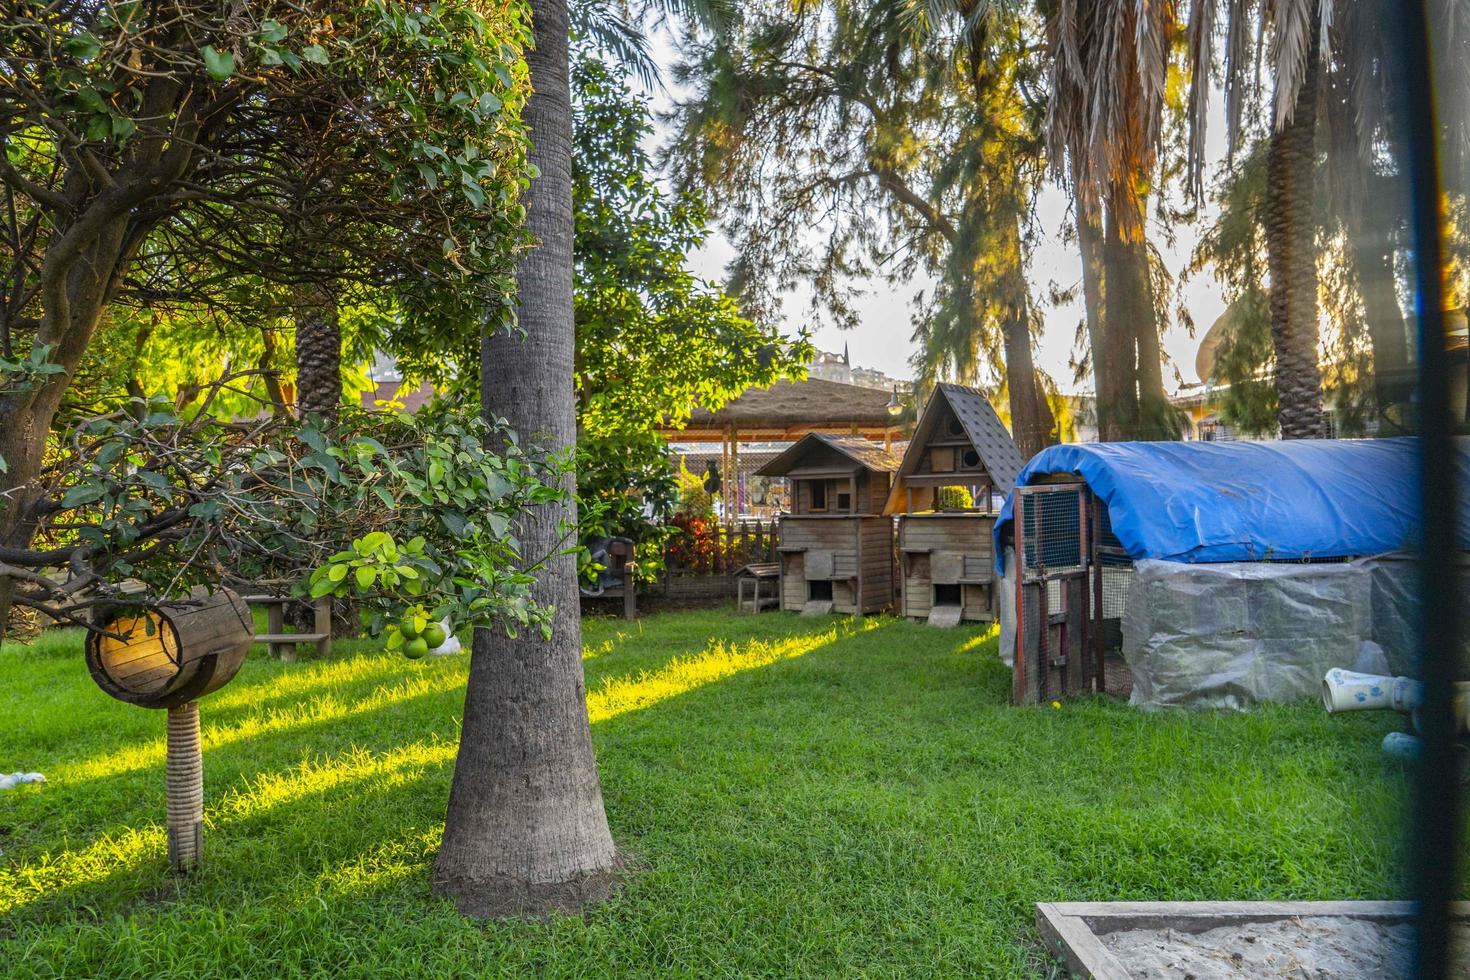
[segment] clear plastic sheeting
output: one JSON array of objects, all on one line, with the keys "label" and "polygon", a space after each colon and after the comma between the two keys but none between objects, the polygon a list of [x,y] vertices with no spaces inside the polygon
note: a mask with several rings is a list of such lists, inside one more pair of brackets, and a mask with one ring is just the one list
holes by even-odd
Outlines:
[{"label": "clear plastic sheeting", "polygon": [[1333,667],[1352,668],[1364,641],[1373,639],[1371,616],[1371,576],[1360,563],[1285,564],[1279,563],[1191,564],[1147,559],[1136,562],[1123,617],[1123,652],[1135,679],[1130,703],[1146,707],[1184,706],[1244,709],[1260,702],[1286,702],[1317,697],[1324,674]]},{"label": "clear plastic sheeting", "polygon": [[997,595],[999,626],[999,658],[1009,668],[1014,669],[1015,661],[1016,617],[1016,585],[1017,565],[1014,559],[1014,549],[1007,545],[1004,549],[1005,555],[1005,571],[998,581]]},{"label": "clear plastic sheeting", "polygon": [[[1388,674],[1417,677],[1416,620],[1419,609],[1416,597],[1420,589],[1417,564],[1409,554],[1397,553],[1361,559],[1353,564],[1366,573],[1370,582],[1371,639],[1383,649],[1389,665]],[[1459,679],[1470,680],[1470,631],[1462,631],[1459,655]],[[1470,598],[1470,555],[1461,555],[1458,572],[1463,594]]]}]

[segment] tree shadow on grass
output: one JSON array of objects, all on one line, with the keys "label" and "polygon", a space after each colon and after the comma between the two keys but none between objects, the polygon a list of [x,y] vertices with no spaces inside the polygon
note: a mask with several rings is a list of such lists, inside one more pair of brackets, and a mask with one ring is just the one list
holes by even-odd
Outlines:
[{"label": "tree shadow on grass", "polygon": [[[317,840],[300,840],[302,832],[334,840],[341,819],[331,811],[352,808],[363,786],[402,781],[396,772],[400,765],[423,765],[423,791],[433,798],[431,826],[441,819],[462,694],[455,683],[407,697],[389,698],[367,710],[356,707],[303,720],[275,714],[286,723],[256,727],[247,738],[205,738],[208,841],[271,838],[273,853],[294,846],[322,860],[337,854]],[[162,794],[158,764],[105,772],[76,783],[58,783],[42,804],[73,814],[64,831],[91,841],[83,847],[41,850],[16,862],[8,891],[16,921],[58,924],[86,909],[91,916],[117,914],[138,900],[192,885],[169,877],[163,862]],[[717,642],[692,657],[670,652],[657,668],[626,677],[607,672],[588,697],[595,722],[638,711],[745,672],[812,653],[852,633],[843,626],[828,623],[801,628],[769,642],[753,641],[737,648]],[[105,826],[96,821],[97,806],[82,806],[83,800],[116,802]],[[226,872],[229,862],[218,858],[212,845],[205,877]],[[422,754],[406,750],[421,746],[428,718],[432,767]],[[355,682],[356,687],[392,693],[373,676]],[[57,810],[52,811],[47,832],[55,838]],[[336,757],[328,754],[334,744],[344,748]]]},{"label": "tree shadow on grass", "polygon": [[[1322,721],[1319,711],[1285,709],[1248,716],[1148,716],[1098,701],[1017,710],[987,641],[884,620],[865,630],[803,620],[766,634],[761,644],[696,640],[698,625],[655,651],[613,652],[589,685],[589,704],[607,711],[593,726],[608,811],[617,841],[642,856],[647,868],[585,920],[474,926],[429,897],[428,880],[451,776],[457,691],[225,746],[211,762],[211,816],[205,869],[177,883],[165,873],[161,828],[119,868],[95,861],[96,878],[58,882],[11,917],[19,948],[41,949],[67,972],[99,973],[112,943],[140,945],[157,961],[173,935],[197,926],[221,972],[329,970],[359,954],[358,968],[446,975],[508,964],[508,971],[583,973],[608,962],[646,973],[937,972],[1019,975],[1038,964],[1031,903],[1062,898],[1245,898],[1359,896],[1388,886],[1392,854],[1341,861],[1357,833],[1391,832],[1394,812],[1369,725]],[[318,769],[289,768],[310,753]]]}]

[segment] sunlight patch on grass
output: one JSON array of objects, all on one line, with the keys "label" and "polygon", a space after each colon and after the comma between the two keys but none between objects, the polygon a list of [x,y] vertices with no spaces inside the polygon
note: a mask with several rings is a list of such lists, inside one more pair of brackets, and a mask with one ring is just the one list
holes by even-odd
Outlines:
[{"label": "sunlight patch on grass", "polygon": [[996,636],[1000,630],[998,624],[994,624],[976,635],[959,646],[956,652],[961,653],[969,653],[976,650]]},{"label": "sunlight patch on grass", "polygon": [[[457,750],[457,743],[433,739],[413,743],[386,753],[373,753],[358,747],[328,760],[306,762],[286,772],[259,774],[244,787],[230,790],[215,804],[205,803],[206,840],[210,832],[314,795],[341,794],[350,787],[362,790],[390,790],[420,779],[426,771],[452,761]],[[85,847],[40,855],[34,861],[16,863],[0,872],[0,914],[8,914],[62,888],[88,884],[166,854],[166,837],[162,823],[152,822],[115,836],[105,835]]]},{"label": "sunlight patch on grass", "polygon": [[[691,657],[676,658],[654,671],[644,671],[630,677],[609,678],[587,696],[589,718],[595,723],[629,712],[645,708],[664,700],[741,672],[805,655],[817,649],[838,642],[839,630],[835,626],[829,630],[766,641],[754,640],[736,645],[712,638],[704,652]],[[876,629],[880,623],[866,619],[858,629]]]},{"label": "sunlight patch on grass", "polygon": [[359,656],[341,660],[321,660],[292,664],[285,671],[269,677],[257,679],[247,675],[202,702],[212,710],[255,706],[270,700],[307,695],[325,688],[340,687],[356,682],[401,674],[403,661],[397,657]]},{"label": "sunlight patch on grass", "polygon": [[[596,645],[585,643],[582,648],[582,660],[587,661],[614,652],[618,647],[630,640],[635,638],[635,633],[619,630],[611,637]],[[641,622],[637,624],[638,629],[637,636],[641,637],[642,631],[642,626]]]},{"label": "sunlight patch on grass", "polygon": [[[207,752],[225,745],[320,723],[341,721],[395,704],[430,695],[442,694],[464,685],[467,663],[457,661],[447,669],[408,676],[396,684],[379,686],[367,696],[349,703],[328,692],[305,702],[251,716],[232,724],[211,724],[209,707],[214,702],[204,701],[201,711],[203,748]],[[162,765],[166,747],[162,713],[160,713],[159,738],[126,746],[114,752],[84,760],[77,764],[59,767],[56,779],[74,782]]]},{"label": "sunlight patch on grass", "polygon": [[64,888],[100,881],[135,865],[151,854],[166,854],[167,844],[163,825],[159,823],[129,829],[116,835],[105,834],[86,847],[41,855],[34,860],[11,863],[8,867],[0,867],[0,919],[42,897]]},{"label": "sunlight patch on grass", "polygon": [[375,788],[386,789],[400,786],[421,776],[425,770],[452,760],[457,750],[457,743],[433,739],[413,743],[385,753],[374,753],[360,747],[322,761],[309,760],[286,772],[262,772],[246,786],[230,791],[214,806],[206,809],[206,823],[229,823],[314,794],[323,795],[352,786],[370,785]]}]

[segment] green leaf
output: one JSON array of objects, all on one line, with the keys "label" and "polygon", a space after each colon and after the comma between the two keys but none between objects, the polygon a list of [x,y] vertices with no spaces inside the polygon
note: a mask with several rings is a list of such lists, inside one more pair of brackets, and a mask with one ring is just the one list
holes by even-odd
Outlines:
[{"label": "green leaf", "polygon": [[312,598],[320,598],[334,591],[336,584],[328,577],[315,582],[311,587],[310,594]]},{"label": "green leaf", "polygon": [[206,70],[215,81],[223,81],[232,76],[235,70],[235,60],[232,53],[219,51],[212,46],[205,46],[201,50]]},{"label": "green leaf", "polygon": [[275,43],[281,41],[287,36],[287,28],[276,20],[268,18],[261,23],[260,35],[265,42]]},{"label": "green leaf", "polygon": [[329,64],[329,59],[325,49],[318,45],[310,45],[302,50],[301,56],[304,61],[314,64],[321,65],[325,65]]},{"label": "green leaf", "polygon": [[70,488],[64,495],[60,504],[64,508],[71,508],[96,501],[104,495],[105,491],[104,487],[93,485],[81,485]]},{"label": "green leaf", "polygon": [[101,44],[100,40],[90,33],[84,33],[67,39],[66,46],[68,51],[73,57],[85,62],[94,59],[100,52]]},{"label": "green leaf", "polygon": [[355,570],[355,580],[359,589],[367,589],[371,587],[376,577],[376,573],[374,569],[370,567],[360,567]]},{"label": "green leaf", "polygon": [[326,571],[327,576],[333,583],[342,581],[346,576],[349,568],[345,565],[336,564],[328,567]]}]

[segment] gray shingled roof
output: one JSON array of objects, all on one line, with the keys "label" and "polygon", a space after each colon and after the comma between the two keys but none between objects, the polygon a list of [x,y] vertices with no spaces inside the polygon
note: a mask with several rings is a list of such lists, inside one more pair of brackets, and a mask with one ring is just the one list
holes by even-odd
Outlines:
[{"label": "gray shingled roof", "polygon": [[1025,462],[1011,435],[983,393],[973,388],[956,384],[942,383],[937,386],[955,412],[993,481],[995,489],[1007,495],[1014,485],[1015,479]]},{"label": "gray shingled roof", "polygon": [[924,409],[894,481],[886,511],[891,513],[902,497],[905,476],[912,473],[927,448],[939,415],[941,404],[946,403],[951,407],[991,478],[993,489],[1002,494],[1009,494],[1025,461],[1007,429],[983,393],[971,387],[949,383],[940,383]]},{"label": "gray shingled roof", "polygon": [[758,476],[783,476],[798,465],[801,459],[817,444],[823,444],[853,460],[857,464],[875,471],[892,472],[898,469],[900,460],[893,452],[881,445],[859,436],[810,433],[799,440],[757,471]]}]

